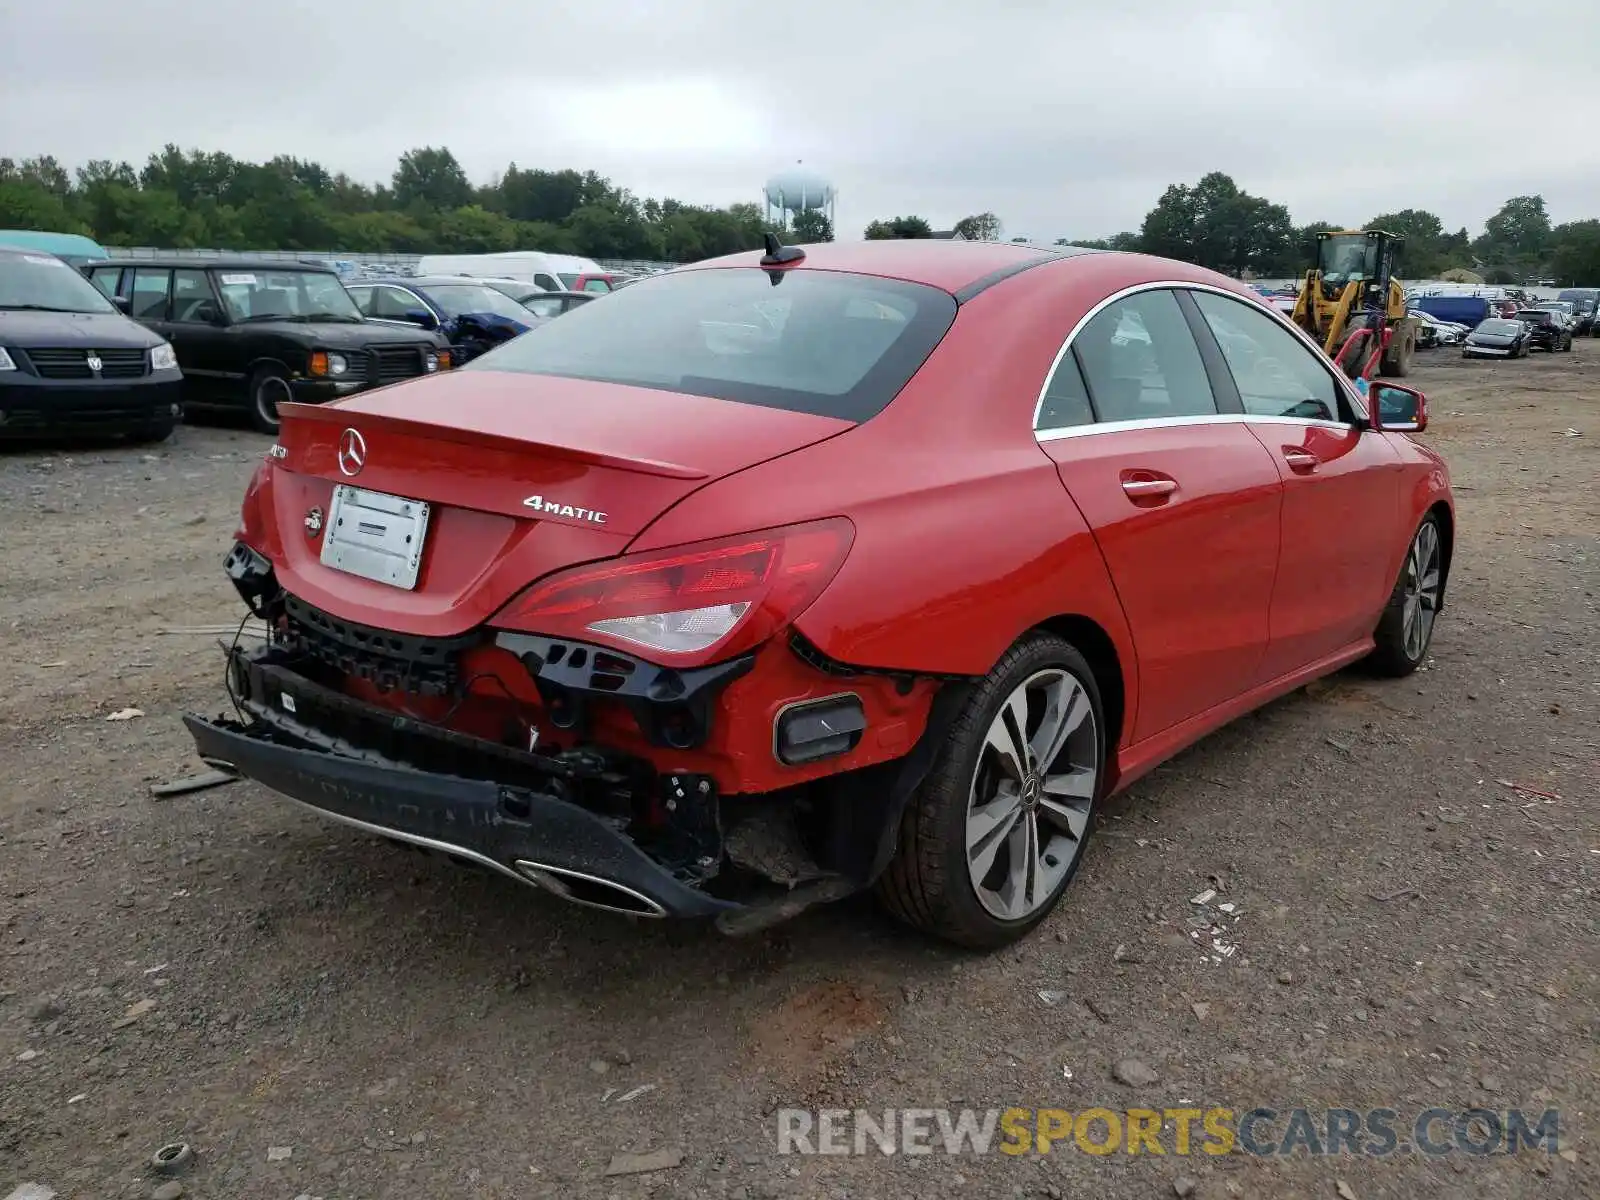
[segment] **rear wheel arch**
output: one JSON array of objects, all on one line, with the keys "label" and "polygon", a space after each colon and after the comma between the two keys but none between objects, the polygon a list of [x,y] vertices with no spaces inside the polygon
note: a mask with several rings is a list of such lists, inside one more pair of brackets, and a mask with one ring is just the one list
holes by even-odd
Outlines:
[{"label": "rear wheel arch", "polygon": [[1128,699],[1131,691],[1125,674],[1130,664],[1124,663],[1110,634],[1092,618],[1077,614],[1062,614],[1039,623],[1034,629],[1059,636],[1074,646],[1089,664],[1100,692],[1105,718],[1105,737],[1108,761],[1114,761],[1126,724]]},{"label": "rear wheel arch", "polygon": [[1441,498],[1432,505],[1424,516],[1433,516],[1438,522],[1440,533],[1441,575],[1440,604],[1441,610],[1447,596],[1451,568],[1452,564],[1455,533],[1455,525],[1453,508]]}]

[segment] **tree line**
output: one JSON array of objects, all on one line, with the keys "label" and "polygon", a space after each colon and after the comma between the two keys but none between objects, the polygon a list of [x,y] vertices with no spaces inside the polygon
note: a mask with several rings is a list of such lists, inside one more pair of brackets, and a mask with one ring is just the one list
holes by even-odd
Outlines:
[{"label": "tree line", "polygon": [[[1379,214],[1356,226],[1317,221],[1295,226],[1286,207],[1242,191],[1228,174],[1211,172],[1192,185],[1174,184],[1165,190],[1138,229],[1103,239],[1058,239],[1057,244],[1140,252],[1188,261],[1235,276],[1280,277],[1300,275],[1316,257],[1316,233],[1344,228],[1376,228],[1405,237],[1399,269],[1402,278],[1437,278],[1452,270],[1472,271],[1488,283],[1519,284],[1534,278],[1551,278],[1563,285],[1600,285],[1600,220],[1590,219],[1552,225],[1542,195],[1524,195],[1508,199],[1474,239],[1466,228],[1449,231],[1434,213],[1411,208]],[[871,222],[863,232],[867,239],[932,237],[933,229],[922,216],[905,216]],[[1001,222],[987,211],[958,222],[954,228],[968,237],[997,238]]]},{"label": "tree line", "polygon": [[[758,247],[767,226],[761,207],[752,203],[721,208],[636,196],[593,171],[526,169],[513,164],[489,183],[475,186],[447,147],[422,147],[403,153],[389,182],[369,185],[306,160],[281,155],[262,164],[169,144],[140,166],[98,159],[70,172],[52,157],[0,161],[0,227],[84,233],[106,245],[418,253],[480,253],[531,248],[603,258],[687,261]],[[1274,277],[1298,275],[1314,256],[1316,232],[1340,227],[1321,221],[1295,226],[1286,207],[1242,191],[1227,174],[1212,171],[1195,183],[1168,186],[1137,229],[1104,239],[1060,239],[1061,243],[1140,251],[1194,262],[1229,274]],[[1430,278],[1456,268],[1475,271],[1494,284],[1545,276],[1566,283],[1600,283],[1600,219],[1552,225],[1541,195],[1509,199],[1477,235],[1446,229],[1437,215],[1413,208],[1377,215],[1357,228],[1380,228],[1405,236],[1401,277]],[[932,237],[930,222],[913,215],[871,221],[863,233],[869,239]],[[830,241],[834,234],[824,213],[798,213],[789,236],[803,242]],[[954,229],[973,241],[1001,238],[1001,220],[991,211],[957,221]]]},{"label": "tree line", "polygon": [[[403,154],[389,183],[368,185],[309,161],[283,156],[258,165],[220,152],[186,151],[170,143],[138,169],[128,162],[92,161],[70,172],[51,156],[18,161],[0,157],[0,227],[83,233],[108,246],[428,253],[485,253],[528,248],[600,258],[687,261],[758,247],[766,226],[763,211],[754,203],[719,208],[637,197],[592,171],[524,169],[513,163],[488,185],[474,185],[448,148],[422,147]],[[833,238],[824,214],[801,213],[799,234],[813,241]]]}]

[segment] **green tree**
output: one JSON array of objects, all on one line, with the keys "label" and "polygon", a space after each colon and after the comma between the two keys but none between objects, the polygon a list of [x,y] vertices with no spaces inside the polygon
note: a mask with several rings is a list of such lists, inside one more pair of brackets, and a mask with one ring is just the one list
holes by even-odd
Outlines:
[{"label": "green tree", "polygon": [[0,177],[0,227],[73,233],[91,233],[91,228],[76,217],[66,200],[36,183]]},{"label": "green tree", "polygon": [[875,220],[869,224],[864,232],[864,237],[869,240],[884,240],[930,238],[933,232],[931,225],[921,216],[900,216],[887,221]]},{"label": "green tree", "polygon": [[830,242],[835,239],[831,223],[825,212],[815,209],[807,209],[796,213],[793,223],[793,234],[796,241],[804,243]]},{"label": "green tree", "polygon": [[1600,220],[1588,219],[1559,225],[1552,232],[1550,241],[1553,248],[1550,265],[1553,276],[1561,286],[1595,286],[1600,283]]},{"label": "green tree", "polygon": [[1190,261],[1208,268],[1236,275],[1249,271],[1259,275],[1281,273],[1293,260],[1295,231],[1286,208],[1242,191],[1227,174],[1211,171],[1192,186],[1177,184],[1169,186],[1144,220],[1139,241],[1144,252]]},{"label": "green tree", "polygon": [[1543,197],[1539,195],[1527,195],[1510,198],[1486,223],[1484,235],[1473,246],[1484,262],[1528,269],[1540,262],[1549,248],[1551,225]]},{"label": "green tree", "polygon": [[987,211],[965,217],[955,223],[954,230],[967,240],[988,241],[997,241],[1001,234],[1001,222],[993,212]]},{"label": "green tree", "polygon": [[404,209],[420,204],[435,211],[469,206],[473,199],[473,188],[460,164],[447,148],[422,147],[408,151],[402,155],[393,177],[393,189],[396,201]]}]

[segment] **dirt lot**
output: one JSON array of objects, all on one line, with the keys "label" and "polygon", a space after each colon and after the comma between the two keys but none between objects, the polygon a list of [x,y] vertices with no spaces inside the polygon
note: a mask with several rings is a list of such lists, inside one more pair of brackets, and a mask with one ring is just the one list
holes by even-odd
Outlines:
[{"label": "dirt lot", "polygon": [[[162,630],[236,620],[241,612],[220,570],[240,492],[267,441],[242,431],[188,428],[162,447],[0,453],[0,1157],[0,1195],[29,1180],[72,1198],[149,1196],[157,1183],[143,1168],[159,1145],[183,1139],[199,1154],[183,1195],[231,1200],[396,1197],[1162,1197],[1190,1176],[1200,1197],[1597,1197],[1600,1184],[1600,340],[1569,354],[1491,366],[1437,351],[1417,373],[1460,488],[1458,564],[1428,670],[1396,684],[1345,674],[1238,722],[1111,803],[1068,903],[1023,947],[985,959],[958,955],[902,931],[864,902],[821,911],[755,941],[595,915],[319,821],[248,783],[157,801],[148,786],[198,769],[177,715],[224,704],[215,637]],[[1048,1156],[779,1156],[776,1109],[1179,1105],[1396,1108],[1404,1125],[1426,1107],[1560,1108],[1563,1157],[1539,1153],[1371,1158],[1090,1156],[1066,1142]],[[1212,963],[1188,935],[1203,888],[1236,905],[1236,956]],[[680,1149],[682,1165],[644,1176],[603,1177],[614,1153]],[[1111,1074],[1128,1057],[1149,1067],[1155,1082],[1130,1088]]]}]

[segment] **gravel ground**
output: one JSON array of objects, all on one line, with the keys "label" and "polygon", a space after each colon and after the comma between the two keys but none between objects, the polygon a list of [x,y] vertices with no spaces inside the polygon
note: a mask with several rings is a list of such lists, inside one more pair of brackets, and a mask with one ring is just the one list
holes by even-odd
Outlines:
[{"label": "gravel ground", "polygon": [[[160,1183],[144,1167],[159,1145],[182,1139],[197,1151],[182,1194],[231,1200],[396,1197],[1166,1197],[1483,1197],[1600,1195],[1600,640],[1600,341],[1580,341],[1574,354],[1487,365],[1438,351],[1415,372],[1460,487],[1457,568],[1428,669],[1396,684],[1347,673],[1296,694],[1208,739],[1109,805],[1068,902],[1023,946],[988,958],[959,955],[898,928],[863,901],[818,911],[755,940],[597,915],[322,822],[245,783],[159,801],[148,786],[198,769],[177,715],[224,705],[215,636],[166,630],[236,621],[241,611],[220,570],[242,487],[267,442],[247,432],[187,427],[161,448],[53,448],[0,456],[0,1196],[30,1180],[69,1197],[150,1197]],[[1404,1124],[1427,1106],[1561,1109],[1562,1154],[1379,1157],[1090,1155],[1066,1142],[1047,1155],[779,1156],[778,1108],[1172,1107],[1395,1108]],[[1189,935],[1201,890],[1240,951],[1214,963]],[[605,1177],[614,1154],[654,1151],[680,1163],[648,1175]],[[1134,1086],[1113,1077],[1125,1059],[1148,1069]]]}]

